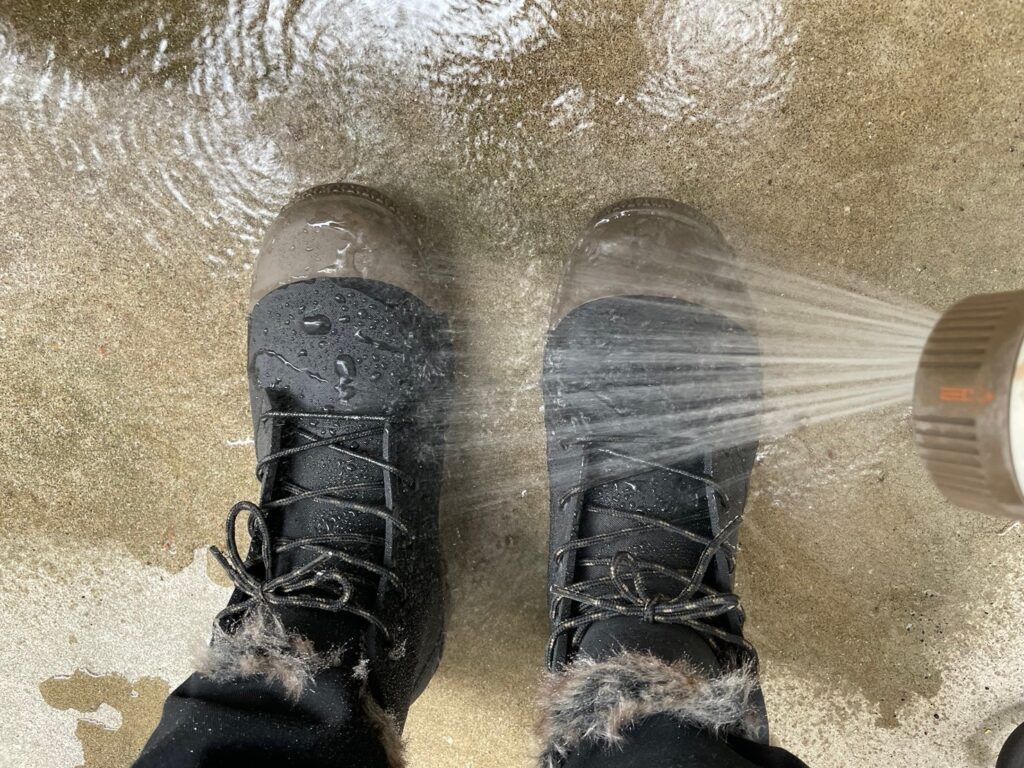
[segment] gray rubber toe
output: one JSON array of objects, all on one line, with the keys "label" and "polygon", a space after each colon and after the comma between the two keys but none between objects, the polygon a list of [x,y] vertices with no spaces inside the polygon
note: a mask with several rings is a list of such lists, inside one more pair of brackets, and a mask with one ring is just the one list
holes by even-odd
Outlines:
[{"label": "gray rubber toe", "polygon": [[736,308],[712,306],[735,320],[743,322],[748,311],[746,294],[736,281],[734,255],[716,227],[695,209],[674,201],[654,198],[639,198],[621,202],[600,212],[585,230],[569,260],[558,287],[552,309],[550,327],[554,327],[574,308],[594,300],[619,296],[640,296],[679,299],[701,305],[715,304],[716,297],[730,304],[734,296],[738,299]]},{"label": "gray rubber toe", "polygon": [[313,188],[302,193],[286,206],[271,224],[262,243],[254,273],[250,297],[250,308],[265,295],[276,288],[289,283],[320,277],[350,277],[374,280],[394,285],[413,294],[435,309],[442,310],[438,286],[424,259],[418,238],[409,223],[385,196],[369,188],[351,184],[333,184]]}]

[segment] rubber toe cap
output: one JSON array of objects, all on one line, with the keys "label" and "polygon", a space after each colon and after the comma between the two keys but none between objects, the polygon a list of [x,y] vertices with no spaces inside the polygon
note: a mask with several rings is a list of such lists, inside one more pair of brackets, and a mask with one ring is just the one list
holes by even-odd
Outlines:
[{"label": "rubber toe cap", "polygon": [[411,226],[387,198],[374,190],[351,184],[335,184],[312,188],[302,193],[284,208],[268,229],[260,250],[254,273],[250,297],[250,308],[270,291],[288,283],[322,277],[349,277],[375,280],[397,286],[415,295],[435,309],[441,309],[438,286],[424,259],[419,242]]}]

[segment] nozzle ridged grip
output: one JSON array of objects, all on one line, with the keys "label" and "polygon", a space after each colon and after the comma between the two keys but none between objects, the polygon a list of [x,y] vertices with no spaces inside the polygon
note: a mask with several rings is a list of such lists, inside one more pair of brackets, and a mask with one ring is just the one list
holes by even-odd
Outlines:
[{"label": "nozzle ridged grip", "polygon": [[1010,442],[1010,395],[1024,332],[1024,291],[972,296],[951,307],[935,325],[923,351],[915,382],[913,413],[915,439],[918,451],[936,485],[952,503],[975,510],[1024,518],[1024,498],[1015,474]]}]

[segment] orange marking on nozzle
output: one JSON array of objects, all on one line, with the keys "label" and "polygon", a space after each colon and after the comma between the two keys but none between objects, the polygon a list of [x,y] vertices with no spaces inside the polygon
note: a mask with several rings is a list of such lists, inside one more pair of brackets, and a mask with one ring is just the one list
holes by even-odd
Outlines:
[{"label": "orange marking on nozzle", "polygon": [[978,403],[986,405],[992,402],[995,398],[994,394],[990,389],[985,389],[980,391],[972,387],[940,387],[939,394],[940,401],[945,402],[974,403]]},{"label": "orange marking on nozzle", "polygon": [[961,402],[965,403],[974,401],[974,389],[967,387],[940,387],[939,396],[940,401],[945,402]]}]

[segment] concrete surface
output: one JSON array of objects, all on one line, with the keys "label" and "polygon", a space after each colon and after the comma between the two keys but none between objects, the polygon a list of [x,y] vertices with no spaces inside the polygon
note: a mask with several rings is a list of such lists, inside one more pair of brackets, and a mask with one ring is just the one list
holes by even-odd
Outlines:
[{"label": "concrete surface", "polygon": [[[449,649],[435,682],[412,712],[408,733],[413,766],[527,766],[533,749],[531,695],[543,661],[546,509],[537,370],[540,340],[554,277],[575,233],[594,209],[626,194],[662,194],[694,203],[716,220],[739,251],[827,282],[840,271],[935,309],[967,293],[1021,286],[1024,201],[1024,6],[1009,0],[973,3],[716,0],[473,3],[144,0],[0,0],[0,637],[0,765],[124,767],[141,744],[227,592],[218,576],[211,581],[202,547],[219,540],[227,506],[254,491],[243,363],[244,312],[254,244],[270,216],[289,196],[310,183],[344,178],[376,184],[421,212],[428,238],[453,272],[467,406],[457,425],[445,512],[453,596]],[[815,767],[991,766],[1001,741],[1024,716],[1024,616],[1020,529],[948,507],[928,484],[911,451],[905,414],[890,413],[810,430],[768,448],[757,470],[739,575],[753,639],[762,654],[775,738]]]}]

